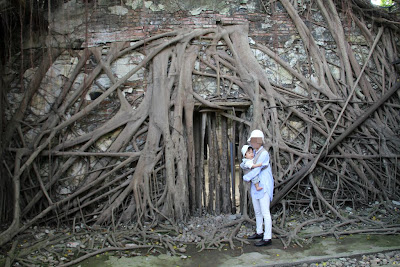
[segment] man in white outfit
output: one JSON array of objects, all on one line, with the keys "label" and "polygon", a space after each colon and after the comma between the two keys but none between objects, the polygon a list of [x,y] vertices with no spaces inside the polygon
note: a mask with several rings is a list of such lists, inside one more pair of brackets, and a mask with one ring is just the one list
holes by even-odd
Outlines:
[{"label": "man in white outfit", "polygon": [[[251,186],[251,194],[256,220],[256,233],[253,235],[248,237],[248,239],[262,239],[254,243],[257,246],[266,246],[271,244],[272,230],[272,222],[270,212],[270,203],[273,197],[274,181],[270,164],[270,157],[268,152],[263,148],[264,140],[264,134],[259,130],[253,130],[251,133],[250,138],[247,140],[254,149],[255,153],[256,163],[261,163],[261,167],[255,168],[243,176],[244,181],[248,182],[257,176],[259,176],[260,182],[259,186],[264,188],[260,191],[257,191],[253,183]],[[263,227],[263,222],[264,224],[264,230]]]}]

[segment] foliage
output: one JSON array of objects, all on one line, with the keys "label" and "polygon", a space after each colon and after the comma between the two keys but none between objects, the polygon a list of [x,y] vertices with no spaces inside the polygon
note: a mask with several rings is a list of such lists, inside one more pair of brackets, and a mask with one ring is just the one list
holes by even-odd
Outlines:
[{"label": "foliage", "polygon": [[393,0],[381,0],[379,5],[383,7],[388,7],[393,5],[393,3],[394,5]]}]

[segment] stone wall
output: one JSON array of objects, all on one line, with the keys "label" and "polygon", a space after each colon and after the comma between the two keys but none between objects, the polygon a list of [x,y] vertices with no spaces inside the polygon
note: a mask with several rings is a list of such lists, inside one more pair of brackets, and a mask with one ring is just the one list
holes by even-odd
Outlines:
[{"label": "stone wall", "polygon": [[[306,78],[318,81],[318,77],[313,77],[312,65],[303,44],[291,19],[277,0],[265,6],[258,0],[194,1],[184,0],[167,1],[162,0],[156,1],[123,0],[113,1],[100,0],[88,1],[70,0],[50,15],[50,35],[45,37],[48,45],[56,47],[71,47],[55,60],[42,83],[38,94],[34,95],[26,120],[33,123],[45,116],[59,95],[61,86],[69,77],[85,47],[100,47],[102,56],[106,57],[109,50],[115,43],[124,42],[132,43],[158,34],[172,31],[179,28],[189,28],[194,29],[216,27],[220,25],[249,24],[249,44],[261,44],[271,49],[292,68],[303,74]],[[309,0],[298,0],[295,7],[309,28],[317,43],[324,52],[333,76],[339,79],[341,62],[337,56],[336,46],[321,14],[317,13]],[[294,94],[308,97],[309,93],[302,84],[279,64],[265,53],[254,48],[254,55],[264,69],[269,81],[277,88],[284,88]],[[117,97],[113,95],[108,97],[86,117],[73,125],[73,133],[77,136],[92,132],[97,126],[106,121],[119,110]],[[140,98],[146,91],[147,68],[143,68],[123,84],[122,93],[134,108]],[[347,23],[344,16],[343,23],[353,51],[362,66],[368,54],[366,42],[354,25]],[[144,50],[129,53],[111,63],[112,74],[119,78],[137,66],[144,57]],[[193,75],[193,89],[204,98],[217,95],[217,83],[215,78],[209,78],[199,75]],[[92,83],[85,94],[81,105],[87,105],[112,84],[108,76],[103,73]],[[9,120],[22,98],[24,88],[21,88],[20,80],[16,80],[7,96],[11,106],[6,115]],[[85,78],[96,65],[95,59],[91,56],[85,65],[85,69],[74,82],[69,94],[73,94],[80,85],[85,82]],[[103,137],[93,145],[96,151],[107,151],[118,131]],[[73,181],[77,183],[84,175],[85,164],[77,162],[68,173],[68,177],[76,177]],[[233,85],[229,95],[239,101],[244,97],[237,85]],[[306,126],[303,122],[288,118],[287,123],[294,129],[300,130]],[[29,84],[36,70],[34,66],[25,72],[24,77],[25,87]],[[293,141],[296,136],[288,127],[282,127],[282,136]],[[31,128],[25,136],[29,142],[40,133],[40,128]],[[62,115],[67,118],[73,115],[81,107],[75,106]],[[58,191],[68,194],[71,190],[68,185]],[[196,62],[195,69],[205,68],[201,62]],[[132,146],[128,146],[126,151],[132,151]]]},{"label": "stone wall", "polygon": [[[154,1],[125,0],[121,1],[104,0],[88,1],[70,0],[51,14],[50,21],[51,34],[45,37],[48,44],[57,47],[80,43],[75,52],[80,54],[83,47],[102,47],[102,54],[106,55],[112,43],[126,41],[133,43],[148,37],[182,28],[206,28],[224,25],[249,23],[249,44],[259,43],[273,50],[292,67],[301,71],[306,78],[314,78],[310,69],[309,59],[295,27],[291,19],[278,1],[267,5],[258,0],[194,1],[184,0],[168,1],[164,0]],[[40,93],[34,96],[31,109],[33,116],[43,116],[60,93],[60,86],[77,62],[78,58],[66,51],[49,70],[46,78],[42,83]],[[333,75],[338,79],[340,74],[339,68],[340,63],[335,51],[336,47],[331,34],[324,25],[324,20],[321,14],[312,11],[312,0],[297,1],[296,9],[307,23],[316,41],[324,50]],[[290,89],[299,94],[307,94],[288,72],[264,53],[254,49],[254,54],[264,68],[271,82]],[[138,72],[125,83],[123,93],[132,102],[146,91],[146,75],[144,70]],[[349,25],[344,18],[343,25],[346,25],[347,35],[360,62],[364,60],[369,50],[364,46],[366,42],[354,25]],[[145,55],[135,52],[113,62],[111,67],[116,77],[121,77],[138,64]],[[215,94],[216,82],[200,76],[194,79],[193,89],[204,97]],[[101,74],[87,92],[86,101],[90,102],[100,93],[112,83],[105,74]],[[8,120],[21,99],[21,89],[19,81],[15,81],[8,97],[12,107],[7,114]],[[103,110],[98,113],[108,117],[116,110],[111,99],[102,103]],[[34,67],[27,70],[24,76],[26,86],[36,69]],[[83,82],[85,74],[81,74],[75,82],[75,87]],[[238,97],[239,88],[234,85],[231,96]],[[90,70],[93,66],[90,59],[84,68]]]},{"label": "stone wall", "polygon": [[[305,76],[310,78],[309,59],[295,27],[291,19],[278,1],[268,4],[264,4],[258,0],[196,1],[183,0],[169,1],[164,0],[152,1],[127,0],[121,1],[102,0],[92,1],[86,5],[83,1],[71,0],[52,14],[50,21],[52,35],[47,37],[47,42],[55,46],[64,46],[71,42],[82,43],[81,47],[103,46],[107,47],[110,43],[125,41],[133,42],[162,33],[172,31],[179,28],[202,28],[215,27],[219,24],[223,25],[249,23],[249,42],[253,44],[257,42],[272,49],[291,66],[300,70]],[[340,63],[335,51],[336,47],[330,33],[324,25],[324,20],[321,14],[313,12],[313,1],[303,0],[297,2],[295,7],[305,20],[317,42],[324,50],[334,77],[340,77],[339,69]],[[271,81],[282,86],[289,86],[297,93],[304,93],[302,89],[293,83],[293,77],[273,60],[264,54],[254,50],[255,55],[260,62],[264,66]],[[354,49],[361,62],[366,56],[368,51],[362,48],[366,41],[358,34],[358,30],[344,20],[343,25],[347,26],[347,35],[355,44]],[[145,91],[142,76],[131,79],[126,92],[134,97]],[[121,76],[133,66],[132,57],[127,57],[114,63],[116,70],[117,76]],[[202,95],[212,93],[213,89],[209,87]],[[88,93],[98,91],[95,84]],[[107,89],[107,82],[103,84],[100,78],[100,82]]]},{"label": "stone wall", "polygon": [[[80,43],[75,53],[82,53],[83,47],[102,47],[102,55],[106,55],[112,43],[125,41],[132,42],[180,28],[206,28],[224,25],[249,23],[249,44],[259,43],[270,48],[293,68],[300,70],[305,77],[317,80],[317,77],[312,77],[311,65],[303,44],[291,19],[278,1],[264,6],[260,0],[193,1],[185,0],[168,1],[164,0],[152,1],[126,0],[122,1],[100,0],[87,2],[75,0],[70,0],[50,15],[50,35],[46,37],[47,43],[57,47]],[[79,59],[67,51],[56,60],[43,81],[39,93],[33,98],[30,116],[44,116],[60,92],[60,87],[64,79],[69,77],[71,71]],[[303,0],[297,1],[296,9],[304,19],[318,44],[324,51],[333,76],[339,79],[340,73],[340,62],[335,50],[336,46],[330,33],[327,29],[322,15],[313,11],[313,1]],[[289,73],[266,54],[254,49],[254,55],[265,69],[270,81],[276,85],[285,87],[300,95],[308,94]],[[146,91],[146,70],[144,69],[130,78],[124,85],[123,94],[132,102]],[[365,40],[354,25],[346,23],[344,18],[343,23],[353,50],[362,64],[368,53]],[[121,77],[134,67],[143,59],[144,55],[136,52],[118,59],[111,64],[114,75]],[[193,83],[194,90],[204,97],[216,94],[216,80],[202,77],[195,77]],[[110,86],[111,82],[106,74],[101,74],[90,87],[85,97],[88,102],[94,100],[96,96]],[[21,99],[21,88],[19,80],[15,82],[8,96],[11,106],[7,116],[9,120]],[[112,99],[102,102],[102,110],[96,112],[105,118],[110,116],[116,111]],[[25,72],[24,79],[27,86],[36,68],[34,67]],[[82,73],[75,82],[74,88],[84,81],[85,75]],[[231,93],[233,97],[240,97],[239,89],[235,85]],[[90,70],[94,65],[89,59],[84,69]],[[90,124],[86,127],[79,130],[90,131]]]}]

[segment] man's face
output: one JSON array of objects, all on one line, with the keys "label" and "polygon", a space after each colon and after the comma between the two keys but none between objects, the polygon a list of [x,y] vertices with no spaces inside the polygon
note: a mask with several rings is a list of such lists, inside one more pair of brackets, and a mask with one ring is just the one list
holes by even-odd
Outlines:
[{"label": "man's face", "polygon": [[262,145],[262,138],[260,137],[254,137],[250,139],[250,143],[253,148],[256,149],[260,148]]}]

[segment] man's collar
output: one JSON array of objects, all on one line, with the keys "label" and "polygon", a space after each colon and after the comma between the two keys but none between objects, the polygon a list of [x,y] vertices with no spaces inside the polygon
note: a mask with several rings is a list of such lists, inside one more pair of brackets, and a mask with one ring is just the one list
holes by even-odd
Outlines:
[{"label": "man's collar", "polygon": [[263,146],[260,146],[260,148],[256,150],[254,149],[255,150],[255,154],[263,148]]}]

